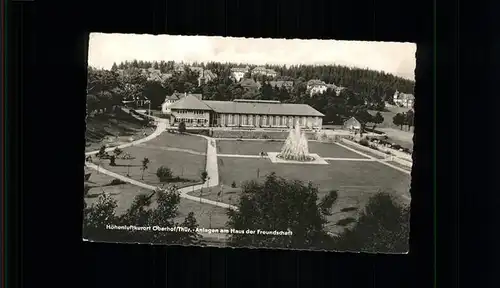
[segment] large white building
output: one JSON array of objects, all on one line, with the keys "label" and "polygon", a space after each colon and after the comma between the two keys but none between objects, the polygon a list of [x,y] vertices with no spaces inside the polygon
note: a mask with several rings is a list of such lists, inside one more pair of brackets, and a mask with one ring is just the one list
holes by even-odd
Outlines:
[{"label": "large white building", "polygon": [[245,74],[249,72],[250,70],[248,66],[244,68],[239,67],[231,68],[231,74],[234,79],[238,82],[245,76]]},{"label": "large white building", "polygon": [[297,123],[302,127],[308,129],[321,129],[323,116],[325,115],[306,104],[298,104],[282,103],[278,101],[260,100],[236,99],[232,101],[204,101],[200,98],[188,94],[188,95],[168,106],[172,114],[171,123],[174,125],[183,122],[188,126],[215,127],[242,127],[281,128],[294,127]]}]

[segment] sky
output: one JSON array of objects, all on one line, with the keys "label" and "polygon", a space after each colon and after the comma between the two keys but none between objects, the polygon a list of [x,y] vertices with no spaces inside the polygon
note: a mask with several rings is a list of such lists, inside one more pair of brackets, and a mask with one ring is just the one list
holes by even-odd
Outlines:
[{"label": "sky", "polygon": [[361,68],[367,68],[392,74],[414,81],[416,43],[350,41],[320,40],[221,37],[205,36],[153,35],[141,34],[115,34],[93,33],[90,35],[88,65],[98,68],[110,69],[114,62],[118,63],[128,60],[158,61],[195,62],[221,62],[244,63],[258,65],[268,64],[289,65],[303,64],[318,65],[324,65],[333,64]]}]

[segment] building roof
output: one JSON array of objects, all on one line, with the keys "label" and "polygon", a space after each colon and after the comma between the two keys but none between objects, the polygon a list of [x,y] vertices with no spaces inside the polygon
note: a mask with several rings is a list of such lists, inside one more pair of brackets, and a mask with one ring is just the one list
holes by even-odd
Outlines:
[{"label": "building roof", "polygon": [[354,125],[358,126],[362,124],[354,117],[352,117],[348,119],[344,122],[344,125]]},{"label": "building roof", "polygon": [[321,85],[322,86],[326,85],[326,83],[325,82],[318,79],[312,79],[307,82],[307,86]]},{"label": "building roof", "polygon": [[167,95],[165,99],[166,100],[179,100],[185,96],[184,93],[181,93],[175,92],[171,95]]},{"label": "building roof", "polygon": [[261,84],[258,82],[257,82],[250,78],[244,78],[239,84],[241,87],[246,88],[253,88],[257,89],[261,87]]},{"label": "building roof", "polygon": [[310,106],[305,104],[274,103],[258,101],[208,101],[204,101],[206,105],[212,108],[216,113],[237,114],[259,114],[293,116],[316,116],[320,117],[325,115]]},{"label": "building roof", "polygon": [[172,104],[169,108],[171,109],[175,109],[180,110],[178,109],[195,110],[202,110],[206,111],[208,110],[212,110],[212,108],[210,107],[201,100],[195,96],[191,95],[193,94],[188,94],[187,96],[183,97],[178,101]]},{"label": "building roof", "polygon": [[240,67],[233,67],[235,68],[231,68],[231,72],[245,72],[245,73],[249,71],[249,68],[248,67],[244,68]]},{"label": "building roof", "polygon": [[289,88],[293,86],[293,81],[270,81],[269,84],[273,87],[287,87]]}]

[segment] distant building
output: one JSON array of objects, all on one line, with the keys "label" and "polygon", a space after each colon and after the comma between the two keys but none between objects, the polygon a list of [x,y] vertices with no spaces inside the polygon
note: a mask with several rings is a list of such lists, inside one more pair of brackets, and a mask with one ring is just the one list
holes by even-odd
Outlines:
[{"label": "distant building", "polygon": [[356,118],[352,117],[350,118],[344,122],[344,126],[343,124],[344,129],[351,131],[359,131],[361,128],[361,124]]},{"label": "distant building", "polygon": [[174,66],[174,72],[179,73],[183,73],[185,70],[185,65],[182,63],[175,63]]},{"label": "distant building", "polygon": [[238,99],[231,101],[205,101],[192,95],[188,95],[169,106],[173,120],[172,124],[177,124],[183,122],[188,126],[198,126],[207,127],[211,126],[226,127],[259,127],[282,128],[293,127],[297,124],[304,128],[315,129],[321,129],[323,114],[306,104],[296,104],[280,103],[279,101]]},{"label": "distant building", "polygon": [[259,90],[262,85],[261,83],[257,81],[257,82],[250,78],[245,78],[247,79],[243,79],[239,84],[240,86],[246,90]]},{"label": "distant building", "polygon": [[328,88],[327,84],[323,81],[316,79],[312,79],[307,82],[307,86],[306,86],[308,93],[309,91],[310,96],[312,96],[316,94],[320,94],[325,92]]},{"label": "distant building", "polygon": [[294,82],[292,81],[270,81],[269,84],[274,88],[284,88],[288,90],[291,90],[293,87]]},{"label": "distant building", "polygon": [[216,74],[209,70],[208,70],[205,69],[200,72],[198,80],[198,85],[200,86],[204,84],[214,80],[217,76]]},{"label": "distant building", "polygon": [[409,108],[413,108],[415,99],[413,94],[407,94],[396,91],[393,97],[393,101],[397,106],[402,107]]},{"label": "distant building", "polygon": [[250,70],[248,66],[244,68],[238,67],[231,68],[231,74],[234,79],[238,82],[245,76],[245,74],[249,72]]},{"label": "distant building", "polygon": [[327,89],[331,89],[335,92],[337,96],[339,95],[341,91],[345,89],[345,87],[338,86],[334,84],[325,84],[327,85]]},{"label": "distant building", "polygon": [[251,72],[252,76],[257,75],[262,75],[270,77],[275,77],[278,75],[277,72],[272,69],[268,69],[264,67],[255,67]]},{"label": "distant building", "polygon": [[334,90],[337,95],[337,97],[344,88],[345,87],[341,87],[334,84],[328,84],[323,81],[316,79],[312,79],[314,80],[309,80],[307,83],[307,91],[309,92],[310,96],[312,96],[316,94],[321,94],[325,92],[329,89],[330,89]]}]

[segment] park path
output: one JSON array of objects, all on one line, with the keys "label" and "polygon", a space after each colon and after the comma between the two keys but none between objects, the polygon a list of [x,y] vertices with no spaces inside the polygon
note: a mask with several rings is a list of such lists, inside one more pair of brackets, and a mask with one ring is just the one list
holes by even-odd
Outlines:
[{"label": "park path", "polygon": [[[193,135],[207,139],[207,150],[206,169],[208,176],[206,183],[186,187],[178,189],[181,198],[182,198],[223,208],[236,210],[238,208],[232,205],[199,197],[188,195],[188,192],[204,188],[214,187],[219,185],[218,161],[217,160],[216,142],[213,138],[202,135],[194,134]],[[117,147],[121,149],[141,144],[151,140],[163,133],[168,126],[168,120],[152,116],[147,115],[155,120],[157,125],[155,131],[150,135],[144,138],[125,144],[115,147],[107,148],[105,152],[110,152],[117,148]],[[86,166],[99,172],[139,187],[151,190],[157,189],[158,187],[141,182],[113,172],[98,166],[90,162],[85,162]],[[97,151],[85,152],[86,156],[97,154],[100,151],[96,150]]]},{"label": "park path", "polygon": [[[246,158],[261,159],[266,158],[266,159],[270,158],[267,156],[253,155],[233,154],[232,154],[217,154],[218,157],[239,158]],[[365,158],[367,159],[361,158],[347,158],[327,157],[322,157],[322,159],[329,161],[361,161],[370,162],[375,161],[375,159]]]}]

